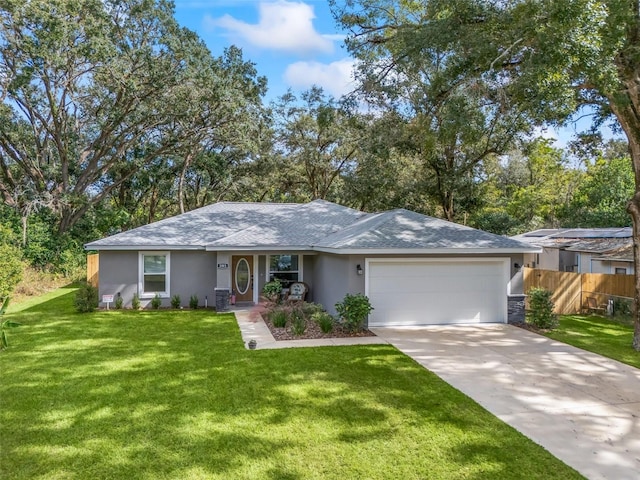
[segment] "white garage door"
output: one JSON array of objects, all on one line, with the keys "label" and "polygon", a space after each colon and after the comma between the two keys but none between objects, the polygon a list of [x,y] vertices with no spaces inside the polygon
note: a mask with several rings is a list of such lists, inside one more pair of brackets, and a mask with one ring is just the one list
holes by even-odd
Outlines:
[{"label": "white garage door", "polygon": [[507,312],[507,288],[509,259],[483,259],[475,258],[460,260],[445,259],[431,260],[417,259],[395,260],[371,259],[367,261],[366,292],[374,308],[369,318],[369,326],[414,325],[494,322],[506,322]]}]

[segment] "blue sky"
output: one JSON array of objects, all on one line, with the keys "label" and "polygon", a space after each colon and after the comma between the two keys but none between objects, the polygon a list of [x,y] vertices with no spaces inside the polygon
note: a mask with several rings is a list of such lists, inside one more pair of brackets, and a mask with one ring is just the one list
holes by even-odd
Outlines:
[{"label": "blue sky", "polygon": [[[227,46],[236,45],[242,48],[244,58],[254,63],[260,75],[268,77],[268,88],[267,101],[275,100],[290,88],[295,92],[303,91],[317,84],[336,98],[353,89],[352,69],[353,61],[343,46],[344,33],[337,28],[326,0],[175,0],[177,21],[182,25],[196,32],[206,43],[214,55],[220,55]],[[564,147],[575,133],[589,128],[591,118],[587,116],[574,125],[558,130],[550,128],[538,132],[543,136],[557,139],[556,146]],[[612,137],[611,131],[606,127],[601,130],[606,137]]]},{"label": "blue sky", "polygon": [[342,44],[344,37],[335,24],[326,0],[287,1],[283,0],[176,0],[176,18],[180,24],[198,33],[215,56],[221,54],[225,47],[234,44],[242,48],[244,58],[255,63],[259,73],[267,77],[269,89],[268,100],[272,100],[285,93],[288,87],[298,92],[307,89],[315,83],[337,98],[353,88],[351,73],[353,63]]}]

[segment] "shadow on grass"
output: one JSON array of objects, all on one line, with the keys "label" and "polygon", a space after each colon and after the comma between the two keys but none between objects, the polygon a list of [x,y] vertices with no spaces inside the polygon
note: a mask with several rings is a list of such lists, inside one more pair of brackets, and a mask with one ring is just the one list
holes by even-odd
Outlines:
[{"label": "shadow on grass", "polygon": [[574,478],[576,473],[390,346],[371,346],[245,351],[233,315],[201,311],[179,312],[99,312],[89,315],[76,314],[67,304],[74,302],[71,291],[14,315],[28,323],[8,355],[0,355],[3,382],[0,388],[3,407],[0,413],[3,457],[1,478],[292,478],[486,478],[489,471],[492,478]]}]

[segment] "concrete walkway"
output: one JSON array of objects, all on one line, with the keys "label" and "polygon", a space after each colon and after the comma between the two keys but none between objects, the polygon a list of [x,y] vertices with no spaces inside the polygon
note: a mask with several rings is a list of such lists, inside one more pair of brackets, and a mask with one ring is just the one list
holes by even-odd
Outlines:
[{"label": "concrete walkway", "polygon": [[486,409],[536,442],[589,479],[640,480],[640,370],[509,325],[493,324],[489,325],[388,328],[371,328],[372,331],[473,399]]}]

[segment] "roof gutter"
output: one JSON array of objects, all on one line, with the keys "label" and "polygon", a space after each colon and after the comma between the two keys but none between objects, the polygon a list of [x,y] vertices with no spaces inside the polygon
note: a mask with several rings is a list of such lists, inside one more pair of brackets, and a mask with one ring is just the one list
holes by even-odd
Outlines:
[{"label": "roof gutter", "polygon": [[509,248],[386,248],[343,248],[321,247],[314,247],[313,249],[320,252],[339,254],[364,255],[387,255],[391,254],[396,255],[427,254],[455,254],[460,255],[495,254],[513,254],[536,253],[541,253],[542,249],[537,247]]},{"label": "roof gutter", "polygon": [[90,243],[84,245],[84,249],[88,251],[98,251],[102,250],[109,251],[144,251],[183,250],[195,251],[200,250],[205,250],[205,246],[193,245],[116,245],[93,245]]}]

